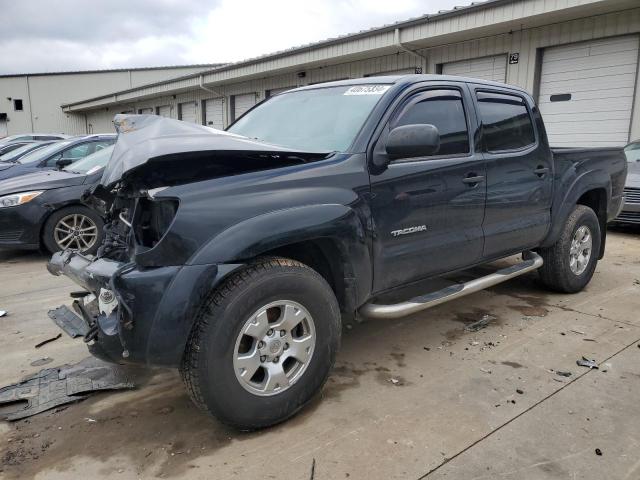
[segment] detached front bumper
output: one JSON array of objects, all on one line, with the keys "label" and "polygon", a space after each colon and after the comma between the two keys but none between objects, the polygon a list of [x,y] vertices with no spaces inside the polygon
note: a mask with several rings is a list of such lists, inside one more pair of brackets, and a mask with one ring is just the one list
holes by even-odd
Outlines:
[{"label": "detached front bumper", "polygon": [[[189,334],[199,310],[210,292],[219,284],[222,279],[241,265],[195,265],[142,268],[132,263],[128,264],[102,258],[94,259],[72,252],[61,252],[53,255],[47,269],[54,275],[65,275],[84,288],[88,293],[74,302],[74,309],[88,327],[85,337],[92,355],[114,362],[127,362],[169,366],[179,366]],[[64,322],[55,322],[62,327]]]}]

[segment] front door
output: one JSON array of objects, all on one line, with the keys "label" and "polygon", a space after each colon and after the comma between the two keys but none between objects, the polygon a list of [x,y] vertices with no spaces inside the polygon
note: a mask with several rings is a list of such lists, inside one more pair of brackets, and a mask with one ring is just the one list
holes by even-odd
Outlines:
[{"label": "front door", "polygon": [[479,86],[473,88],[477,103],[478,119],[481,126],[481,148],[484,152],[487,171],[487,200],[483,227],[485,235],[484,258],[489,259],[521,251],[539,244],[546,235],[549,227],[552,196],[552,165],[548,146],[544,140],[540,118],[538,113],[539,128],[534,127],[534,106],[523,96],[516,93],[512,95],[494,91]]},{"label": "front door", "polygon": [[465,85],[449,84],[444,86],[422,90],[408,95],[395,110],[374,148],[373,156],[385,156],[385,139],[391,129],[399,126],[413,124],[430,124],[437,127],[440,135],[440,146],[433,156],[415,158],[395,159],[381,173],[371,169],[372,212],[374,235],[373,247],[374,265],[374,292],[380,292],[416,280],[476,263],[481,258],[483,245],[482,225],[485,199],[485,166],[481,155],[475,153],[471,134],[477,127],[471,99]]}]

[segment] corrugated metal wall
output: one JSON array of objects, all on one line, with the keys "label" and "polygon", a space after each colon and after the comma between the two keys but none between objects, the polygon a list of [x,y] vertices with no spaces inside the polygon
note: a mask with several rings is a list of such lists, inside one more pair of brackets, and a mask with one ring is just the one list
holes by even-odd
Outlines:
[{"label": "corrugated metal wall", "polygon": [[[347,78],[357,78],[381,72],[420,67],[427,73],[436,73],[443,63],[503,54],[519,53],[518,64],[507,64],[506,82],[520,86],[532,93],[536,93],[536,76],[542,48],[598,38],[609,37],[640,32],[640,8],[630,10],[578,19],[535,28],[496,35],[418,50],[418,54],[427,57],[427,61],[405,52],[379,56],[335,65],[303,69],[306,75],[300,79],[295,72],[271,76],[261,79],[213,86],[214,91],[227,99],[224,103],[225,127],[229,123],[231,116],[229,110],[230,96],[256,92],[258,101],[264,99],[267,91],[279,88],[304,85]],[[212,97],[212,93],[193,87],[191,91],[173,96],[167,94],[138,101],[132,99],[131,103],[87,113],[87,121],[103,130],[109,127],[114,114],[126,107],[135,108],[154,107],[167,104],[173,105],[175,111],[179,102],[197,101],[197,118],[202,119],[202,100]],[[631,131],[632,138],[640,138],[640,101],[638,92],[640,88],[636,87],[635,105]],[[152,89],[141,93],[153,95]],[[375,41],[376,35],[365,41]],[[459,29],[469,25],[458,25]]]}]

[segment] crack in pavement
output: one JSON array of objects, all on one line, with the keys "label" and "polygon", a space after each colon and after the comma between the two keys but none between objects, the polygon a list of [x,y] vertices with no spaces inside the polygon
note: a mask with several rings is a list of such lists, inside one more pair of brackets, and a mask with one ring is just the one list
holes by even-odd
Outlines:
[{"label": "crack in pavement", "polygon": [[[561,387],[543,398],[526,409],[522,412],[507,421],[482,437],[461,450],[449,458],[445,458],[442,462],[417,479],[417,480],[421,480],[425,479],[456,458],[469,450],[481,442],[490,437],[535,408],[585,376],[592,372],[592,369],[589,369]],[[640,337],[629,344],[623,347],[608,357],[600,361],[600,363],[604,363],[610,360],[626,350],[640,342]]]}]

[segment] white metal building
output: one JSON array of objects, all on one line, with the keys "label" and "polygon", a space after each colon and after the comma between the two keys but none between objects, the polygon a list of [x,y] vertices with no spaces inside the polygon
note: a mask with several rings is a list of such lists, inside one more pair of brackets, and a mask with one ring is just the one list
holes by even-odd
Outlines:
[{"label": "white metal building", "polygon": [[[9,135],[31,132],[64,133],[71,134],[91,132],[100,133],[105,131],[93,129],[86,123],[84,115],[71,114],[62,110],[60,105],[127,88],[133,88],[150,83],[211,69],[219,65],[199,65],[175,66],[146,68],[28,74],[0,75],[0,138]],[[106,131],[113,132],[113,125],[106,125]]]},{"label": "white metal building", "polygon": [[125,111],[148,112],[223,129],[258,101],[290,88],[334,80],[398,73],[438,73],[469,76],[500,81],[520,86],[531,92],[539,103],[553,144],[595,146],[622,145],[630,139],[640,138],[640,102],[638,74],[638,59],[640,48],[640,0],[491,0],[401,22],[203,71],[178,78],[87,97],[81,100],[65,103],[62,107],[65,114],[96,131],[110,130],[113,114]]}]

